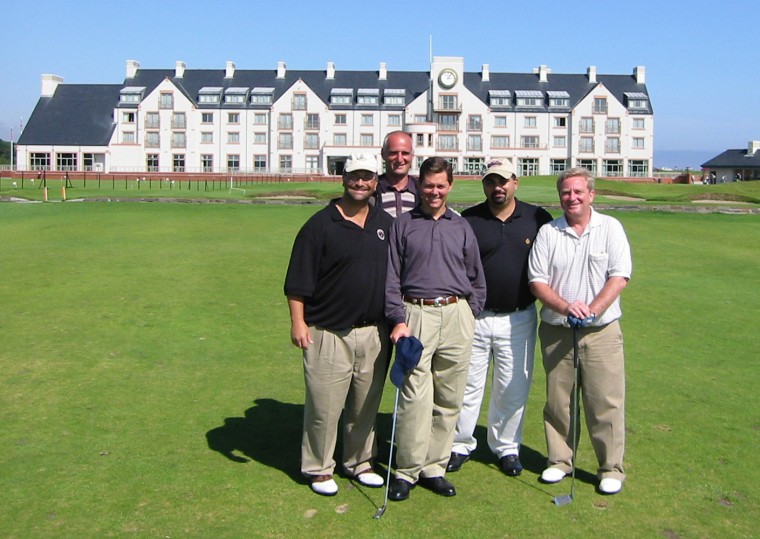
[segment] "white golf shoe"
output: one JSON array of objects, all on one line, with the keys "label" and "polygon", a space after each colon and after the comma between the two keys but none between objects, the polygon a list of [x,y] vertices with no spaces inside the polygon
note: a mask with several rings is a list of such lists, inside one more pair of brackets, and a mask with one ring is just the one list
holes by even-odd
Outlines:
[{"label": "white golf shoe", "polygon": [[325,496],[332,496],[338,493],[338,487],[332,476],[326,475],[314,476],[311,481],[311,489],[316,493]]},{"label": "white golf shoe", "polygon": [[378,488],[384,486],[384,481],[382,477],[378,474],[370,470],[367,470],[357,475],[356,478],[362,485],[373,488]]},{"label": "white golf shoe", "polygon": [[615,494],[621,491],[622,487],[622,482],[619,480],[614,478],[606,477],[601,480],[599,485],[599,489],[601,493],[608,494]]},{"label": "white golf shoe", "polygon": [[566,474],[562,469],[554,467],[549,467],[542,472],[541,477],[541,481],[545,483],[556,483],[562,480],[566,475]]}]

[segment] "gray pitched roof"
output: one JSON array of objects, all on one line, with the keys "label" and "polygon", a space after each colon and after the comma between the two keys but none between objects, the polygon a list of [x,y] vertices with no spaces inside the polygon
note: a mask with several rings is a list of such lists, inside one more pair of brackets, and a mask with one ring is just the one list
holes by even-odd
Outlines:
[{"label": "gray pitched roof", "polygon": [[760,151],[755,152],[753,155],[748,156],[748,149],[731,149],[725,151],[712,159],[702,164],[702,168],[760,168]]},{"label": "gray pitched roof", "polygon": [[108,146],[115,125],[113,121],[113,110],[119,99],[120,85],[74,84],[68,85],[60,84],[52,97],[41,97],[19,139],[18,145],[83,145]]}]

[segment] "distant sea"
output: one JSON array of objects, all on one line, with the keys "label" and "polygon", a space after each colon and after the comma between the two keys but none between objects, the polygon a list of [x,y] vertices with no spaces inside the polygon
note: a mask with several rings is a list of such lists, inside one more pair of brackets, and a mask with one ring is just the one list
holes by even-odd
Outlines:
[{"label": "distant sea", "polygon": [[688,168],[692,170],[700,170],[702,164],[722,153],[727,149],[712,151],[688,150],[676,150],[654,151],[654,168],[667,168],[679,170],[684,170]]}]

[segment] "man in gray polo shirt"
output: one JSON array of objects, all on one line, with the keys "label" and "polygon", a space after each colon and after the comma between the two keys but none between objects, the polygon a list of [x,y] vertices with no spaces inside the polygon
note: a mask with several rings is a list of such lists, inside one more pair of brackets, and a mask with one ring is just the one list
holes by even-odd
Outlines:
[{"label": "man in gray polo shirt", "polygon": [[466,383],[473,336],[474,320],[485,304],[485,280],[475,235],[466,220],[446,206],[446,200],[454,182],[450,164],[443,158],[433,157],[426,160],[420,168],[421,203],[410,212],[404,213],[395,220],[390,231],[388,269],[386,283],[386,316],[391,328],[391,339],[395,344],[400,337],[413,335],[422,341],[424,348],[419,364],[405,380],[398,407],[398,444],[396,477],[390,486],[389,498],[396,501],[405,500],[416,482],[442,496],[455,496],[455,487],[444,478]]}]

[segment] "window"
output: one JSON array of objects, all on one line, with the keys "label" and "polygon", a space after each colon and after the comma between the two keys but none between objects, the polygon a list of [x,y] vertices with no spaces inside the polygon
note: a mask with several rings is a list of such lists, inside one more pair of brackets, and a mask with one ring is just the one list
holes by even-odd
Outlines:
[{"label": "window", "polygon": [[318,114],[307,114],[305,120],[305,129],[310,130],[314,130],[319,129],[320,125],[320,118]]},{"label": "window", "polygon": [[482,139],[481,135],[468,135],[467,140],[467,151],[482,151]]},{"label": "window", "polygon": [[186,136],[184,132],[172,132],[171,145],[172,148],[186,148]]},{"label": "window", "polygon": [[553,146],[556,147],[562,148],[566,147],[567,143],[567,140],[565,136],[555,136],[553,139]]},{"label": "window", "polygon": [[395,114],[390,114],[392,115],[388,115],[388,125],[391,126],[401,126],[401,115]]},{"label": "window", "polygon": [[292,100],[292,110],[305,110],[307,107],[307,99],[306,94],[294,94]]},{"label": "window", "polygon": [[352,94],[347,94],[349,95],[343,94],[337,95],[333,94],[330,99],[330,103],[334,105],[350,105],[352,102],[352,98],[353,98]]},{"label": "window", "polygon": [[231,144],[239,144],[240,142],[240,136],[239,132],[228,132],[227,135],[227,142]]},{"label": "window", "polygon": [[509,136],[503,136],[492,136],[491,143],[491,148],[496,149],[504,149],[509,147]]},{"label": "window", "polygon": [[122,132],[122,143],[134,143],[135,141],[135,133],[132,131],[124,131],[126,132]]},{"label": "window", "polygon": [[427,117],[424,115],[415,115],[414,118],[414,122],[417,123],[426,123],[427,121]]},{"label": "window", "polygon": [[581,137],[579,141],[579,152],[586,153],[594,153],[594,139],[591,137]]},{"label": "window", "polygon": [[281,172],[292,172],[292,155],[283,155],[279,157],[280,169]]},{"label": "window", "polygon": [[30,170],[50,170],[50,153],[30,153]]},{"label": "window", "polygon": [[160,92],[159,107],[161,109],[173,109],[173,94],[170,92]]},{"label": "window", "polygon": [[220,102],[220,95],[217,93],[201,93],[198,97],[199,104],[215,104]]},{"label": "window", "polygon": [[608,118],[605,124],[605,132],[608,134],[620,134],[620,122],[619,118]]},{"label": "window", "polygon": [[620,139],[617,137],[608,137],[605,142],[605,153],[620,153]]},{"label": "window", "polygon": [[209,154],[202,154],[201,157],[201,168],[202,172],[206,172],[208,173],[213,172],[213,155]]},{"label": "window", "polygon": [[145,127],[148,129],[158,129],[160,126],[160,115],[156,112],[147,112],[146,115],[146,123]]},{"label": "window", "polygon": [[214,120],[214,114],[212,113],[205,112],[201,114],[201,123],[206,124],[213,124]]},{"label": "window", "polygon": [[530,116],[524,118],[524,127],[531,128],[535,128],[537,125],[537,121],[536,117]]},{"label": "window", "polygon": [[633,148],[640,149],[644,149],[645,147],[645,139],[641,137],[636,137],[632,138]]},{"label": "window", "polygon": [[181,112],[179,113],[173,113],[171,121],[171,129],[186,129],[186,120],[185,113]]},{"label": "window", "polygon": [[518,97],[515,104],[519,107],[543,107],[543,98],[535,97]]},{"label": "window", "polygon": [[319,156],[306,156],[305,160],[306,166],[307,171],[312,172],[319,172]]},{"label": "window", "polygon": [[266,155],[254,155],[254,161],[253,159],[254,169],[255,172],[265,172],[267,168],[267,160]]},{"label": "window", "polygon": [[491,96],[489,100],[490,107],[506,107],[510,106],[511,98],[503,96]]},{"label": "window", "polygon": [[254,144],[266,144],[267,140],[267,133],[257,132],[258,133],[254,133]]},{"label": "window", "polygon": [[649,176],[649,172],[648,161],[642,160],[630,160],[629,163],[629,167],[628,176],[635,177],[645,177]]},{"label": "window", "polygon": [[598,114],[607,114],[607,101],[606,97],[600,97],[598,98],[594,98],[593,113]]},{"label": "window", "polygon": [[469,115],[467,125],[467,129],[470,131],[482,131],[482,115]]},{"label": "window", "polygon": [[539,148],[539,136],[521,136],[521,147],[526,148]]},{"label": "window", "polygon": [[589,117],[581,117],[579,127],[581,133],[594,133],[594,125],[593,118]]},{"label": "window", "polygon": [[458,131],[458,114],[438,114],[438,131]]},{"label": "window", "polygon": [[148,148],[156,148],[160,147],[160,137],[159,132],[155,131],[147,131],[145,137],[145,146]]},{"label": "window", "polygon": [[337,133],[335,134],[334,135],[333,144],[336,146],[346,146],[347,144],[347,138],[346,134],[343,134]]},{"label": "window", "polygon": [[292,114],[286,113],[279,115],[278,126],[279,129],[293,129],[293,119]]},{"label": "window", "polygon": [[250,100],[252,105],[271,105],[273,101],[274,88],[254,87],[251,91],[251,98]]},{"label": "window", "polygon": [[122,115],[122,123],[133,124],[135,123],[135,113],[133,112],[123,112]]},{"label": "window", "polygon": [[306,133],[304,139],[304,149],[319,149],[319,134],[315,133]]},{"label": "window", "polygon": [[551,171],[552,175],[558,175],[562,172],[568,168],[566,159],[551,159],[550,161]]},{"label": "window", "polygon": [[293,149],[293,137],[292,133],[280,133],[278,136],[278,149]]},{"label": "window", "polygon": [[438,135],[438,150],[446,150],[450,151],[458,149],[457,139],[457,135]]},{"label": "window", "polygon": [[131,88],[127,87],[122,89],[120,93],[120,102],[125,103],[138,103],[141,101],[144,88]]},{"label": "window", "polygon": [[346,125],[347,121],[347,115],[345,114],[335,114],[335,122],[334,120],[335,125]]},{"label": "window", "polygon": [[642,118],[633,118],[632,121],[632,128],[635,129],[645,129],[645,120]]},{"label": "window", "polygon": [[559,128],[566,128],[567,124],[567,117],[561,116],[555,116],[553,119],[553,123],[554,127]]},{"label": "window", "polygon": [[226,93],[224,99],[225,103],[241,103],[239,104],[245,103],[246,99],[245,92],[238,93],[237,91],[233,93]]},{"label": "window", "polygon": [[77,170],[77,154],[73,153],[58,153],[56,156],[56,170],[61,171],[73,171]]},{"label": "window", "polygon": [[228,113],[228,117],[227,122],[229,124],[239,124],[240,122],[240,113],[234,112],[236,113]]},{"label": "window", "polygon": [[205,144],[212,143],[213,143],[213,132],[201,132],[201,143]]},{"label": "window", "polygon": [[405,106],[405,96],[394,96],[384,95],[384,104],[387,106]]},{"label": "window", "polygon": [[146,154],[146,172],[159,172],[159,154]]},{"label": "window", "polygon": [[494,119],[494,126],[497,127],[507,127],[507,117],[505,116],[495,116]]},{"label": "window", "polygon": [[370,126],[374,125],[374,116],[372,115],[365,114],[361,115],[361,125],[364,126]]},{"label": "window", "polygon": [[585,168],[590,171],[592,175],[596,175],[597,169],[597,161],[594,159],[577,159],[577,166]]},{"label": "window", "polygon": [[82,158],[83,156],[83,171],[93,171],[95,167],[96,161],[96,156],[101,157],[101,164],[104,159],[104,154],[83,153]]},{"label": "window", "polygon": [[533,176],[538,174],[538,158],[524,158],[518,160],[518,176]]},{"label": "window", "polygon": [[418,134],[420,133],[416,134],[416,146],[419,147],[424,147],[425,143],[425,135],[423,134]]},{"label": "window", "polygon": [[173,172],[185,172],[185,154],[173,154],[172,167]]},{"label": "window", "polygon": [[549,101],[549,107],[564,108],[569,107],[569,98],[561,97],[552,97]]},{"label": "window", "polygon": [[357,104],[360,105],[370,106],[373,105],[378,105],[379,99],[379,95],[357,95]]},{"label": "window", "polygon": [[374,135],[370,134],[361,134],[360,137],[360,146],[367,147],[373,146],[374,144]]},{"label": "window", "polygon": [[485,168],[485,158],[465,158],[463,171],[465,174],[476,175],[480,175]]},{"label": "window", "polygon": [[603,160],[603,170],[602,174],[607,177],[617,177],[622,176],[623,171],[622,164],[622,160]]},{"label": "window", "polygon": [[439,98],[439,109],[444,110],[457,110],[457,95],[440,95]]},{"label": "window", "polygon": [[264,113],[255,113],[253,123],[256,125],[267,125],[267,115]]},{"label": "window", "polygon": [[227,172],[236,172],[240,170],[240,156],[236,154],[227,154]]}]

